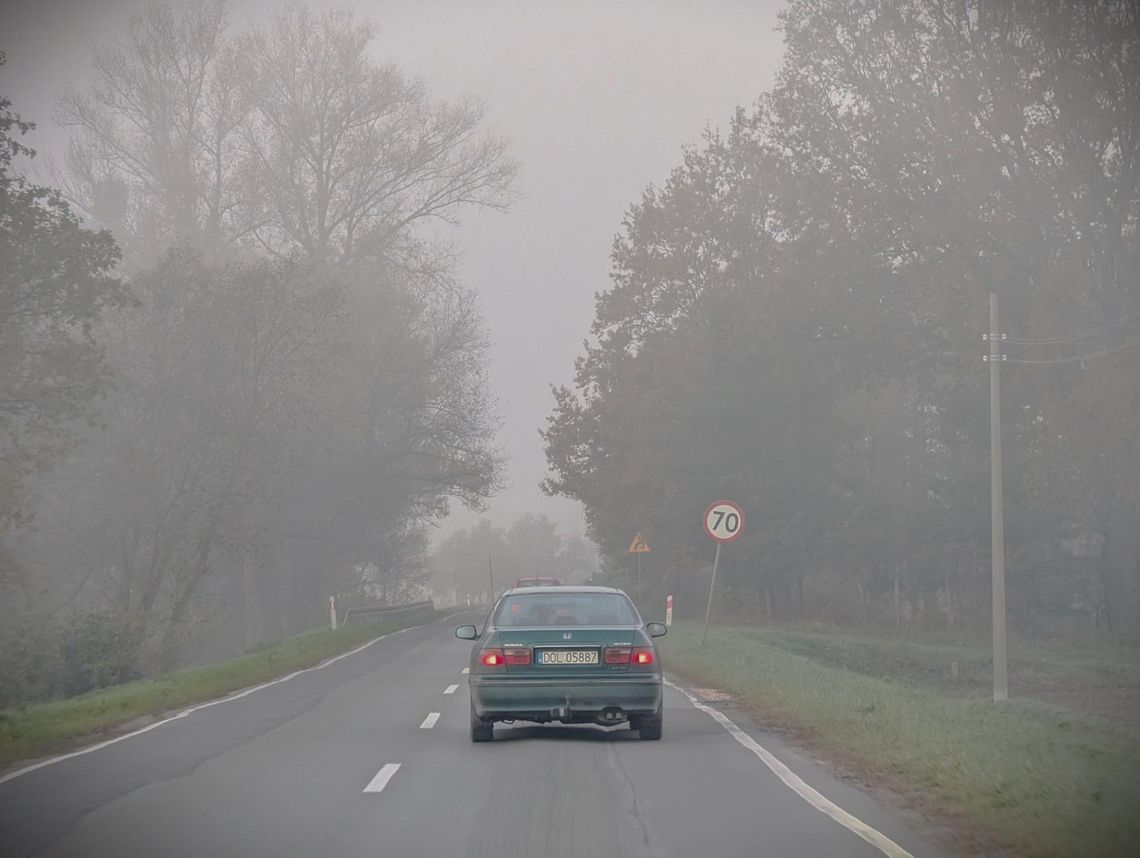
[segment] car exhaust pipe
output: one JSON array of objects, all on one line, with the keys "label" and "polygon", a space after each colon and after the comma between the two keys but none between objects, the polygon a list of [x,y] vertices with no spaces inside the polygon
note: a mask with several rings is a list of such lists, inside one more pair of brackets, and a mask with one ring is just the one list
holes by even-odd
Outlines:
[{"label": "car exhaust pipe", "polygon": [[603,709],[596,723],[603,725],[616,724],[623,723],[626,719],[626,715],[620,707],[608,707]]}]

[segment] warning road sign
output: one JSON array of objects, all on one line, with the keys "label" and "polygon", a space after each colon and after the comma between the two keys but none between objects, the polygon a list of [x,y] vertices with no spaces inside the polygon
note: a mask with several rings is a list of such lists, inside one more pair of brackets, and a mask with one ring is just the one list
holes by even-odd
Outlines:
[{"label": "warning road sign", "polygon": [[637,554],[644,553],[650,553],[652,550],[650,546],[639,531],[634,537],[628,550],[628,553],[633,553]]}]

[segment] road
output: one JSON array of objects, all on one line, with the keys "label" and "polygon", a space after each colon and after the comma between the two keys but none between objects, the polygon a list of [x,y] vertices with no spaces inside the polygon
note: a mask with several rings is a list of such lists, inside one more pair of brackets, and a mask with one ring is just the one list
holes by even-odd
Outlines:
[{"label": "road", "polygon": [[[871,797],[751,726],[741,714],[711,703],[741,731],[736,736],[677,688],[666,689],[664,740],[644,743],[625,728],[498,726],[493,744],[470,743],[464,666],[469,646],[453,637],[455,618],[396,633],[334,663],[197,711],[88,753],[73,756],[0,783],[0,855],[7,856],[336,856],[515,858],[737,858],[741,856],[869,858],[885,855],[943,856],[912,820],[886,810]],[[810,788],[898,848],[878,848],[808,802],[748,747],[758,741]]]}]

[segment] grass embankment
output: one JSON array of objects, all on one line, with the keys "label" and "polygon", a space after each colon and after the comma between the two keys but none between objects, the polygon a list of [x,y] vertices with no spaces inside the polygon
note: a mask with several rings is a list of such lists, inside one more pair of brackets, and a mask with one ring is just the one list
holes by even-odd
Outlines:
[{"label": "grass embankment", "polygon": [[0,769],[16,761],[33,758],[84,744],[119,726],[146,716],[155,716],[218,697],[318,663],[379,636],[443,616],[443,612],[427,609],[371,623],[353,624],[335,631],[324,629],[288,638],[226,662],[182,670],[161,676],[102,689],[69,699],[39,703],[0,711]]},{"label": "grass embankment", "polygon": [[[980,672],[976,650],[876,638],[735,627],[711,628],[706,646],[700,647],[700,624],[681,623],[663,640],[667,667],[688,680],[729,692],[752,710],[760,724],[789,728],[797,740],[875,782],[900,790],[926,810],[958,822],[960,827],[1025,856],[1140,856],[1140,732],[1135,726],[1033,700],[1016,698],[996,707],[988,697],[970,696],[943,678],[952,659]],[[1025,656],[1040,674],[1096,669],[1127,680],[1140,675],[1137,665],[1117,652],[1102,659],[1086,651],[1048,657]],[[976,681],[959,679],[969,689]]]}]

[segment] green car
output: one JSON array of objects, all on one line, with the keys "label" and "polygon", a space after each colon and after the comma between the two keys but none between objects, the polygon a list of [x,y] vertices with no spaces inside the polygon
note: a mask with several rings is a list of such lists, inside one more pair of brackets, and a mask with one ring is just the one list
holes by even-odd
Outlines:
[{"label": "green car", "polygon": [[652,639],[666,634],[667,628],[659,623],[644,623],[627,594],[609,587],[560,586],[515,588],[504,593],[493,607],[482,633],[472,624],[456,628],[457,638],[476,641],[471,652],[469,676],[472,742],[492,741],[495,721],[561,722],[568,724],[592,723],[607,726],[628,722],[644,741],[661,739],[663,722],[661,661]]}]

